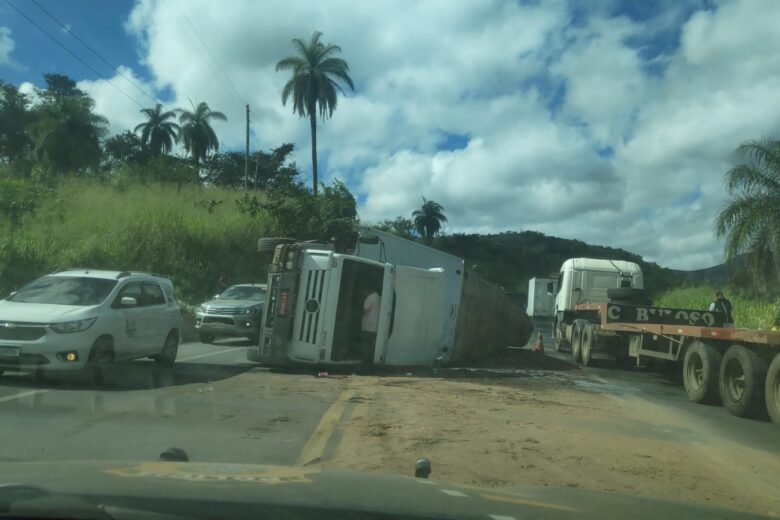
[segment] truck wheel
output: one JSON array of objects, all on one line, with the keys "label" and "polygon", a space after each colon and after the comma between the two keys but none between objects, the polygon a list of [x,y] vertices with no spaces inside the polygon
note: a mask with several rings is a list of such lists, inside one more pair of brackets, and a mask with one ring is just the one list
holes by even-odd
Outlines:
[{"label": "truck wheel", "polygon": [[593,344],[595,340],[595,329],[592,324],[587,324],[582,328],[581,345],[580,347],[582,364],[584,366],[593,366],[592,354]]},{"label": "truck wheel", "polygon": [[775,356],[768,368],[767,373],[764,394],[765,392],[765,401],[767,410],[772,421],[780,428],[780,354]]},{"label": "truck wheel", "polygon": [[731,414],[740,417],[752,416],[758,414],[764,405],[763,393],[767,372],[767,363],[753,352],[740,345],[732,345],[726,352],[721,363],[719,385],[721,398],[724,406]]},{"label": "truck wheel", "polygon": [[581,348],[582,328],[582,323],[578,320],[574,323],[572,335],[571,356],[573,361],[577,363],[581,361]]},{"label": "truck wheel", "polygon": [[686,352],[683,365],[683,384],[689,400],[697,403],[712,402],[717,400],[718,392],[718,376],[721,363],[721,356],[719,352],[709,345],[700,341],[695,341],[689,345]]}]

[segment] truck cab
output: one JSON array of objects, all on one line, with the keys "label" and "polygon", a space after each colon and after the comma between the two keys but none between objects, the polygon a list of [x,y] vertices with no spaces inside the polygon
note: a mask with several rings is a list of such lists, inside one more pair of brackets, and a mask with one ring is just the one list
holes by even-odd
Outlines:
[{"label": "truck cab", "polygon": [[[379,292],[380,300],[378,325],[371,364],[411,365],[430,362],[441,347],[440,342],[442,325],[440,312],[444,291],[444,275],[442,269],[419,269],[379,262],[299,243],[278,245],[269,269],[267,298],[262,321],[259,344],[248,348],[247,359],[271,365],[307,364],[326,365],[352,365],[365,363],[361,333],[364,300],[370,292]],[[396,307],[396,300],[407,302],[401,308]]]},{"label": "truck cab", "polygon": [[548,284],[549,292],[556,292],[555,297],[554,324],[553,323],[554,338],[557,344],[570,345],[573,322],[575,318],[575,310],[577,305],[589,303],[594,304],[609,302],[608,290],[617,288],[632,289],[644,289],[642,270],[639,265],[629,261],[582,258],[573,258],[565,261],[561,267],[557,281]]}]

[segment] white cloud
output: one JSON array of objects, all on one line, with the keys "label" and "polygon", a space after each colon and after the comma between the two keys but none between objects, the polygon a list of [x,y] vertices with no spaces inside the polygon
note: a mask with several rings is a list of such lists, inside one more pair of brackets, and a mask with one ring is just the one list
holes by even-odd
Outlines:
[{"label": "white cloud", "polygon": [[12,37],[10,28],[6,27],[0,26],[0,66],[5,65],[15,66],[15,62],[12,60],[11,55],[15,48],[15,43]]},{"label": "white cloud", "polygon": [[[291,37],[307,38],[315,28],[324,32],[324,41],[341,44],[357,88],[356,94],[340,99],[334,118],[321,125],[318,142],[324,179],[345,178],[362,199],[361,217],[368,221],[412,212],[423,194],[447,207],[448,231],[492,231],[526,229],[629,249],[662,264],[680,268],[706,267],[722,260],[722,247],[712,233],[712,220],[726,198],[721,178],[733,162],[732,150],[743,140],[780,131],[780,121],[770,108],[780,104],[780,58],[779,3],[774,0],[729,0],[712,10],[699,10],[686,21],[687,11],[674,1],[645,22],[615,15],[621,3],[607,1],[575,21],[565,2],[522,5],[516,2],[386,1],[358,2],[339,0],[319,4],[295,0],[268,0],[261,10],[250,0],[231,1],[230,9],[209,0],[181,2],[138,0],[125,27],[137,37],[145,64],[154,78],[144,88],[171,91],[170,107],[203,100],[230,117],[217,129],[225,147],[243,146],[244,107],[222,76],[179,9],[185,8],[195,29],[253,111],[253,147],[268,148],[287,141],[297,144],[296,162],[308,173],[310,166],[309,125],[279,102],[286,75],[274,72],[275,62],[292,52]],[[100,81],[78,84],[96,98],[98,109],[111,119],[113,133],[139,123],[138,107]],[[446,134],[468,136],[467,147],[457,150],[438,149]],[[668,40],[652,58],[645,57],[643,43],[664,37]],[[648,73],[649,58],[657,70]]]}]

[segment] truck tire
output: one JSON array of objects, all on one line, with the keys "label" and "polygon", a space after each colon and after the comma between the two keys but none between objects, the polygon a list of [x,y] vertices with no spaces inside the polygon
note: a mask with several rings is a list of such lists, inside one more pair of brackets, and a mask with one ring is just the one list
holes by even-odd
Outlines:
[{"label": "truck tire", "polygon": [[766,406],[770,419],[780,428],[780,354],[774,356],[774,358],[770,364],[767,372],[764,392]]},{"label": "truck tire", "polygon": [[607,296],[610,302],[618,304],[650,305],[652,303],[646,290],[637,288],[612,288],[607,290]]},{"label": "truck tire", "polygon": [[273,253],[278,245],[283,244],[289,244],[297,242],[293,239],[287,238],[267,237],[258,239],[257,246],[257,251],[261,253]]},{"label": "truck tire", "polygon": [[721,362],[719,384],[721,399],[725,408],[733,415],[740,417],[748,417],[760,414],[764,405],[764,389],[767,372],[767,363],[755,353],[740,345],[732,345],[726,352]]},{"label": "truck tire", "polygon": [[583,327],[580,345],[581,359],[583,366],[592,366],[593,364],[592,353],[595,340],[595,327],[589,323]]},{"label": "truck tire", "polygon": [[571,354],[572,360],[578,364],[581,360],[581,343],[583,323],[581,320],[575,320],[573,327],[572,337]]},{"label": "truck tire", "polygon": [[719,352],[706,343],[696,340],[688,346],[683,363],[683,383],[688,399],[693,402],[700,403],[717,402],[718,390],[719,370],[721,366],[721,356]]}]

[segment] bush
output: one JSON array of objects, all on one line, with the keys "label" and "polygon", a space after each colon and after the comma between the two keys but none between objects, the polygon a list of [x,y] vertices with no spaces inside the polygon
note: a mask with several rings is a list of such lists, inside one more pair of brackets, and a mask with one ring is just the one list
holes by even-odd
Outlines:
[{"label": "bush", "polygon": [[[735,291],[733,295],[728,294],[728,291],[724,290],[728,299],[732,302],[734,319],[736,327],[768,330],[772,326],[778,309],[780,305],[780,299],[772,300],[765,300],[746,298]],[[709,286],[675,289],[665,292],[655,300],[655,305],[662,307],[694,309],[706,310],[714,299],[714,295],[717,289]]]}]

